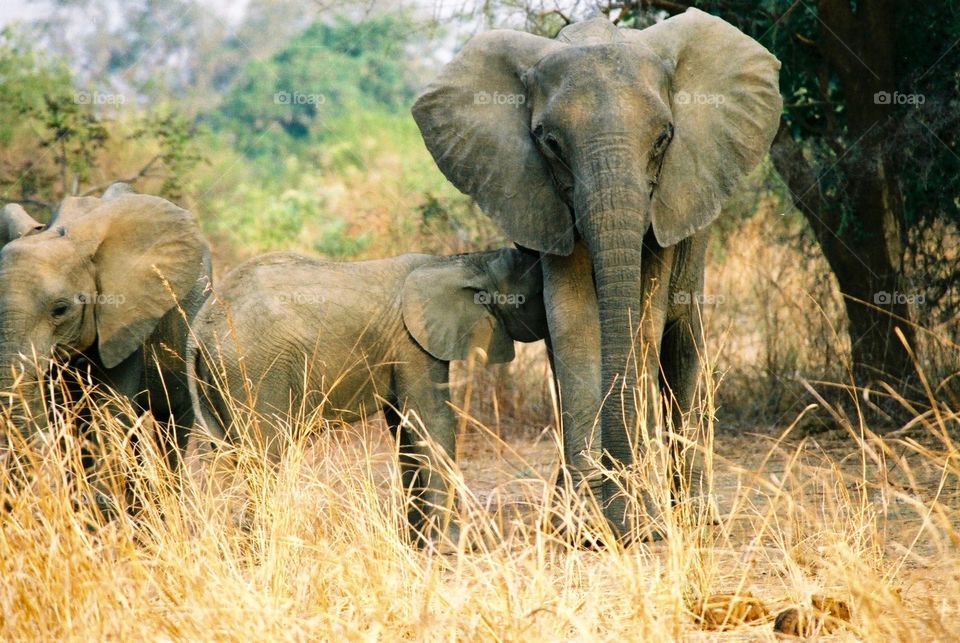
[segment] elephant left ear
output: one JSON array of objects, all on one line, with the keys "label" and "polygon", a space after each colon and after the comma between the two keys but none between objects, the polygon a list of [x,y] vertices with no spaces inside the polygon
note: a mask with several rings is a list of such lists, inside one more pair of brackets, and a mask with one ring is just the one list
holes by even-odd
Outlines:
[{"label": "elephant left ear", "polygon": [[491,297],[495,296],[496,286],[488,276],[460,258],[447,258],[419,267],[410,273],[404,283],[402,295],[402,309],[404,324],[417,343],[435,358],[446,361],[467,359],[472,349],[479,348],[485,353],[487,363],[500,363],[512,361],[514,354],[513,340],[491,310]]},{"label": "elephant left ear", "polygon": [[44,226],[35,220],[19,204],[9,203],[0,212],[0,248],[12,241],[21,237],[35,234],[43,230]]},{"label": "elephant left ear", "polygon": [[100,359],[107,368],[115,366],[132,353],[150,336],[163,316],[174,307],[194,286],[202,270],[205,244],[196,221],[191,213],[161,198],[147,195],[125,194],[103,202],[87,217],[77,220],[67,231],[68,235],[90,240],[95,248],[92,260],[96,268],[98,295],[96,318]]},{"label": "elephant left ear", "polygon": [[726,198],[733,192],[740,180],[754,168],[768,151],[778,128],[782,109],[782,100],[779,90],[779,61],[760,44],[723,20],[692,8],[684,13],[642,30],[621,30],[626,41],[645,45],[659,55],[673,71],[670,100],[674,121],[674,137],[666,151],[651,211],[652,224],[658,243],[664,247],[672,245],[702,229],[717,217]]}]

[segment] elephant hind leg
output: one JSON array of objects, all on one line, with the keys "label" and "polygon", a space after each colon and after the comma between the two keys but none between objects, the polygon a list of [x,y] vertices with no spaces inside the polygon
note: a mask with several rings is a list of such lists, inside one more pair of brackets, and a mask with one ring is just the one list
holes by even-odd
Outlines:
[{"label": "elephant hind leg", "polygon": [[396,401],[392,400],[382,408],[387,424],[398,443],[399,449],[398,457],[403,490],[412,497],[408,507],[407,520],[411,530],[411,534],[415,536],[421,532],[424,525],[425,515],[418,493],[422,487],[419,474],[419,460],[416,454],[413,435],[411,431],[403,426],[402,417],[396,407]]},{"label": "elephant hind leg", "polygon": [[[691,414],[695,402],[697,377],[699,364],[699,351],[702,347],[700,342],[694,336],[695,331],[689,319],[675,320],[666,326],[661,346],[661,382],[665,407],[665,416],[670,418],[673,432],[685,437],[692,430],[696,420]],[[682,440],[672,440],[670,445],[675,465],[679,465],[684,461],[683,454],[687,451]],[[683,474],[681,466],[677,466],[673,474],[672,490],[675,501],[681,489]]]},{"label": "elephant hind leg", "polygon": [[[685,439],[672,441],[671,447],[674,469],[671,481],[671,490],[674,504],[690,497],[708,493],[708,481],[704,475],[706,452],[700,433],[701,422],[697,409],[697,386],[704,346],[701,302],[703,289],[703,266],[706,236],[697,235],[678,244],[673,276],[671,280],[671,302],[668,319],[661,342],[661,381],[667,415],[672,421],[673,431]],[[710,499],[711,518],[715,523],[720,513]]]}]

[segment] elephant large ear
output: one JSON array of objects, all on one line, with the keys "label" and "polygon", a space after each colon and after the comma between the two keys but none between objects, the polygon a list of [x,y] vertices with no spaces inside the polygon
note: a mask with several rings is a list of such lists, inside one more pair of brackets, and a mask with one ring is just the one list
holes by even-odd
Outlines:
[{"label": "elephant large ear", "polygon": [[44,226],[32,218],[19,204],[12,203],[6,205],[0,212],[0,248],[12,241],[21,237],[31,235],[43,230]]},{"label": "elephant large ear", "polygon": [[115,182],[108,187],[100,198],[89,196],[68,196],[60,203],[51,220],[50,226],[67,224],[93,211],[100,206],[102,202],[113,200],[122,196],[136,194],[130,185],[124,182]]},{"label": "elephant large ear", "polygon": [[473,37],[417,99],[412,110],[427,147],[444,175],[460,190],[474,198],[483,210],[493,218],[514,242],[532,249],[565,255],[572,251],[574,239],[572,218],[567,207],[555,190],[549,167],[532,140],[530,129],[531,114],[522,75],[545,55],[568,45],[534,35],[508,30],[495,30]]},{"label": "elephant large ear", "polygon": [[622,30],[627,42],[639,42],[653,50],[673,69],[670,101],[674,118],[675,133],[664,158],[658,187],[654,194],[651,215],[657,241],[664,247],[672,245],[703,228],[716,218],[725,199],[731,194],[742,177],[751,171],[768,151],[779,124],[782,108],[778,81],[779,61],[760,44],[723,20],[694,9],[640,31]]},{"label": "elephant large ear", "polygon": [[464,257],[452,257],[424,265],[412,271],[405,280],[402,293],[402,309],[404,324],[417,343],[435,358],[445,361],[466,359],[474,347],[485,351],[487,363],[510,362],[514,357],[513,340],[492,311],[492,297],[496,295],[496,285],[491,278]]},{"label": "elephant large ear", "polygon": [[201,273],[205,244],[193,214],[159,197],[130,194],[104,201],[90,216],[77,221],[69,230],[68,234],[93,235],[97,243],[92,259],[96,269],[99,296],[96,308],[99,353],[102,363],[108,368],[115,366],[137,349],[152,333],[160,319],[178,303],[194,286]]}]

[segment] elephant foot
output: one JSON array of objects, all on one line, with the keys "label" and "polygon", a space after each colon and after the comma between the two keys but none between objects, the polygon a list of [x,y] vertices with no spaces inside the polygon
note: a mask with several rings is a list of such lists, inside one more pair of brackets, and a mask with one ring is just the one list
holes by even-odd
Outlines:
[{"label": "elephant foot", "polygon": [[622,493],[617,495],[605,505],[603,513],[607,523],[608,531],[620,546],[627,547],[639,543],[661,542],[666,535],[657,527],[648,508],[649,499],[645,498],[639,501]]},{"label": "elephant foot", "polygon": [[462,542],[464,535],[457,520],[451,516],[444,524],[440,524],[439,517],[433,517],[417,525],[410,525],[410,535],[412,543],[419,549],[426,552],[447,555],[455,553],[465,548],[466,543]]},{"label": "elephant foot", "polygon": [[572,525],[554,512],[550,518],[550,533],[555,539],[568,547],[590,551],[598,551],[609,548],[615,543],[622,547],[628,547],[634,544],[658,542],[664,539],[662,532],[650,526],[622,530],[608,521],[594,520],[588,523],[582,522]]},{"label": "elephant foot", "polygon": [[[604,549],[616,542],[622,546],[642,542],[655,542],[663,539],[663,534],[655,528],[649,511],[637,512],[634,507],[637,503],[624,500],[617,507],[604,509],[602,498],[603,476],[598,472],[583,473],[579,472],[568,473],[561,471],[558,482],[556,499],[549,510],[545,526],[548,533],[558,541],[569,547],[590,550]],[[621,517],[618,521],[610,517],[615,514]]]}]

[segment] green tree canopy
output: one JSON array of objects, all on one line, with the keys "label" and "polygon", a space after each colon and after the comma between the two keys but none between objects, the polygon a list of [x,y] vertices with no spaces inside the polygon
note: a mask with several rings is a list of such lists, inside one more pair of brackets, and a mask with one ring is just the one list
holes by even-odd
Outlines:
[{"label": "green tree canopy", "polygon": [[295,37],[282,49],[264,60],[254,61],[247,66],[211,118],[215,128],[233,134],[239,149],[249,156],[271,155],[279,151],[295,152],[323,140],[333,120],[352,110],[377,110],[397,113],[407,109],[415,93],[404,50],[410,39],[411,23],[400,14],[387,14],[357,23],[341,17],[329,22],[317,22]]}]

